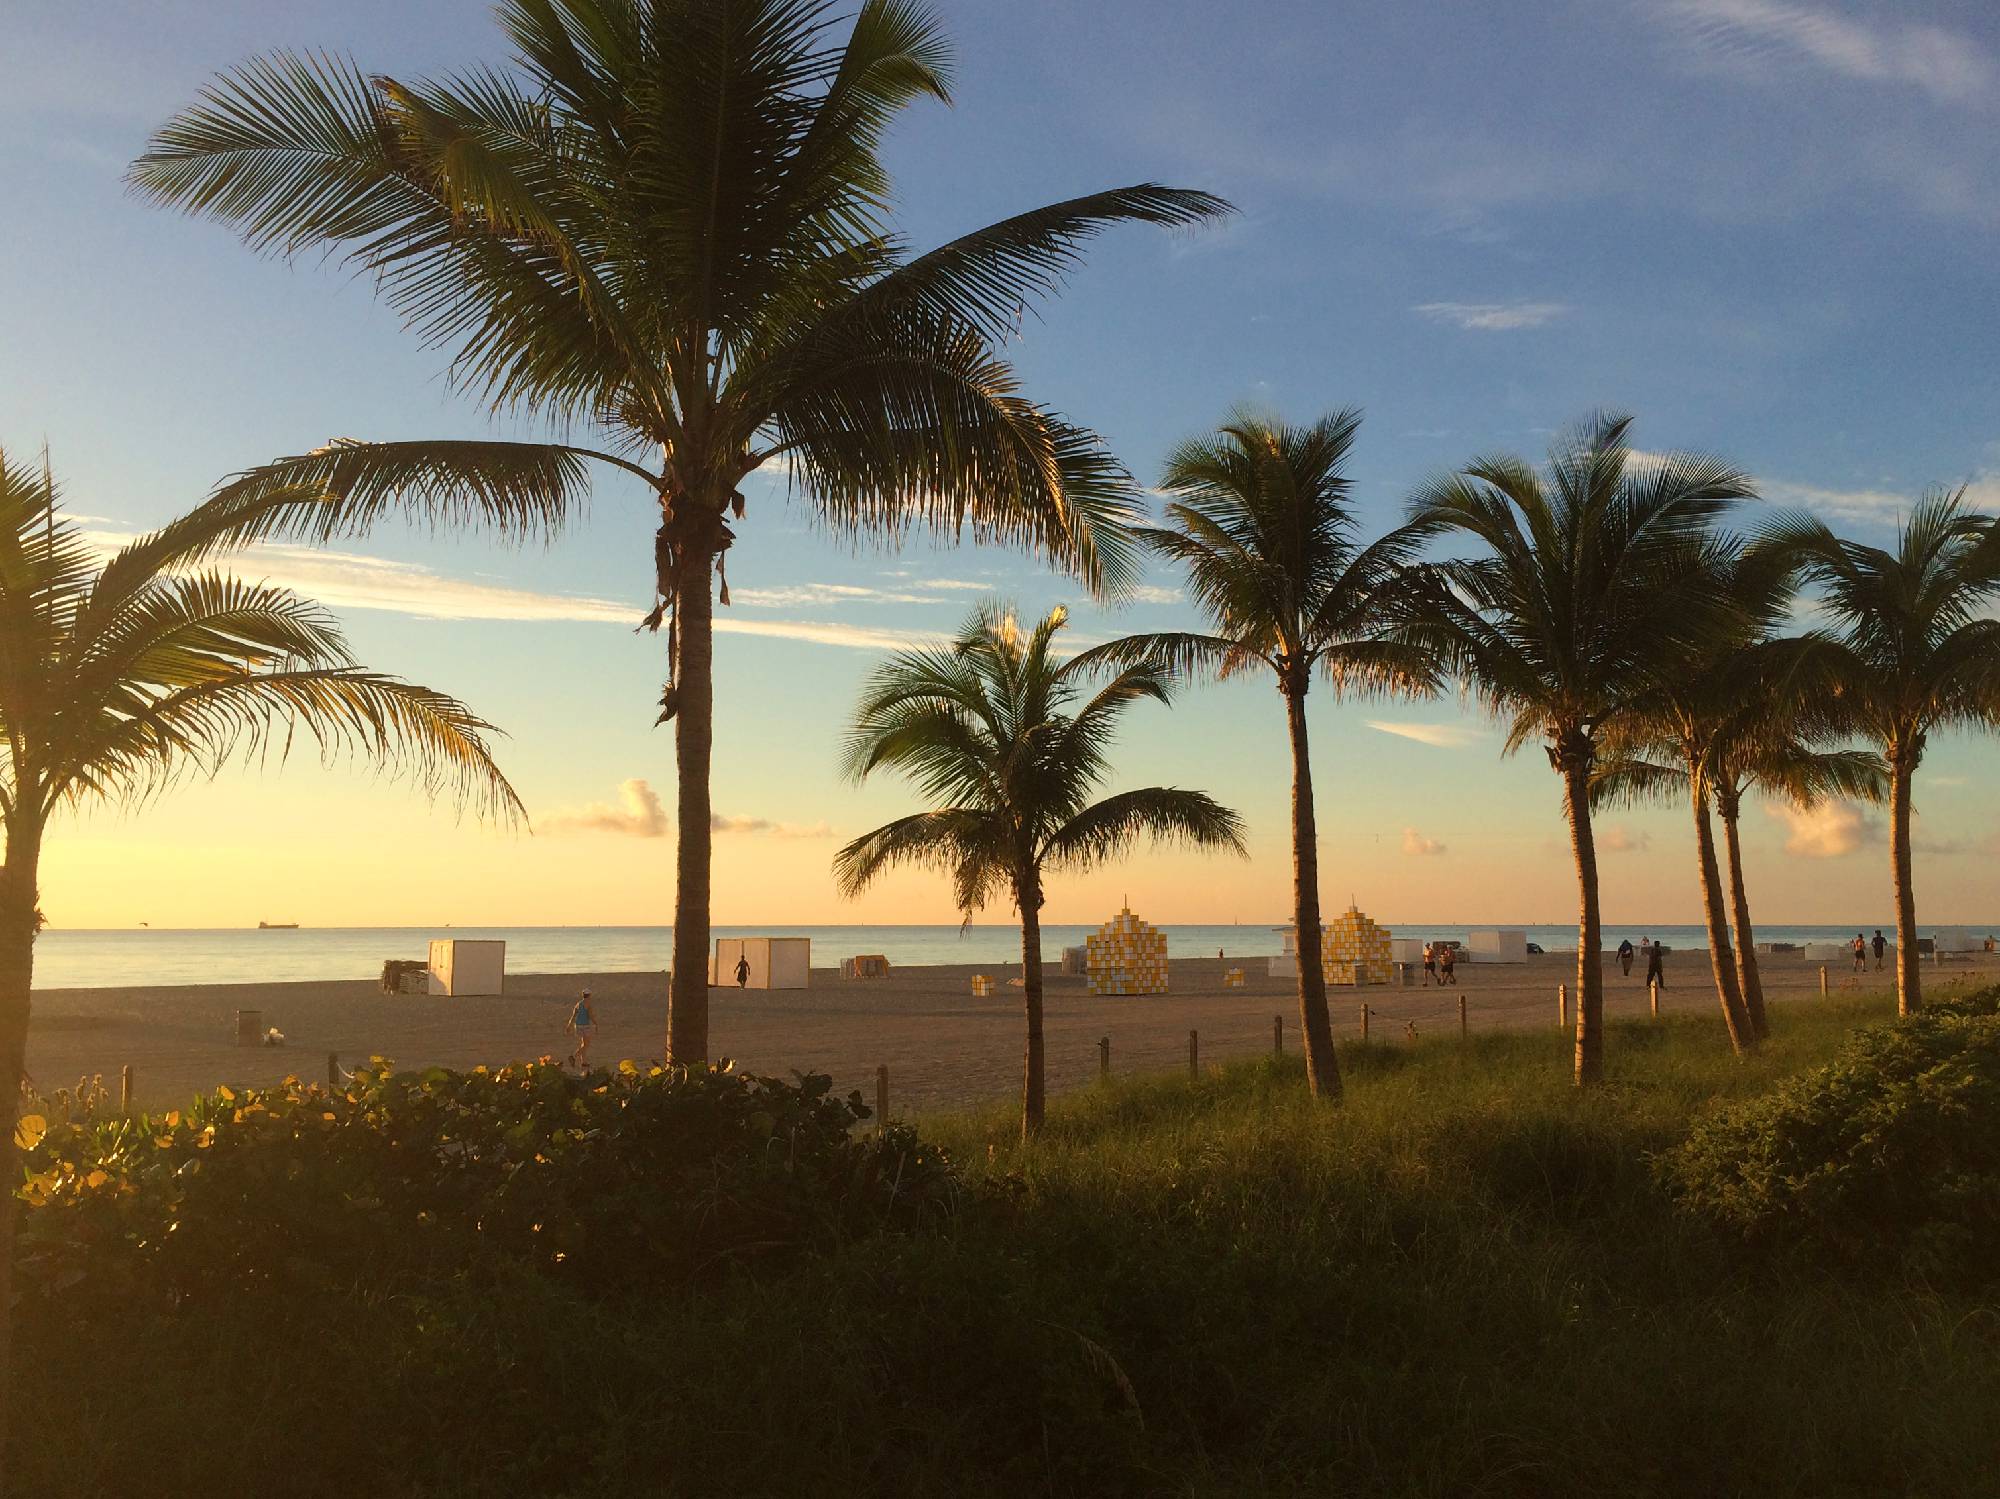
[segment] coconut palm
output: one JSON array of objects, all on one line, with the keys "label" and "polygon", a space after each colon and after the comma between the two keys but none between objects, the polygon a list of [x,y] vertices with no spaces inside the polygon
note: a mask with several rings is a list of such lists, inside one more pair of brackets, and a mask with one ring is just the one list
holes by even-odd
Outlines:
[{"label": "coconut palm", "polygon": [[1575,1077],[1579,1085],[1594,1083],[1602,1073],[1602,960],[1598,873],[1589,793],[1601,742],[1740,630],[1740,615],[1716,580],[1711,525],[1728,506],[1752,493],[1746,476],[1718,459],[1681,452],[1643,459],[1628,448],[1629,416],[1596,416],[1557,439],[1545,474],[1515,456],[1489,457],[1425,486],[1411,502],[1411,518],[1473,548],[1473,554],[1427,569],[1428,587],[1403,636],[1425,647],[1507,726],[1506,753],[1539,741],[1562,782],[1579,888]]},{"label": "coconut palm", "polygon": [[[245,582],[199,566],[224,518],[198,511],[103,559],[60,511],[57,489],[45,465],[39,475],[0,453],[0,755],[0,816],[5,822],[5,857],[0,869],[0,1079],[8,1105],[0,1141],[0,1183],[15,1179],[14,1116],[25,1059],[39,911],[39,866],[50,822],[60,810],[96,802],[140,803],[186,777],[214,774],[238,749],[283,756],[300,733],[329,758],[347,753],[412,774],[426,791],[454,793],[462,805],[511,820],[520,804],[488,754],[486,725],[450,696],[356,667],[334,620],[322,608],[282,588]],[[0,1189],[0,1373],[6,1369],[15,1197]]]},{"label": "coconut palm", "polygon": [[1892,880],[1896,907],[1898,1012],[1911,1015],[1922,1005],[1911,858],[1912,785],[1932,732],[1940,728],[2000,725],[2000,621],[1981,614],[2000,594],[2000,520],[1970,509],[1962,489],[1928,491],[1899,524],[1894,548],[1882,549],[1839,538],[1810,514],[1787,515],[1769,527],[1766,544],[1795,563],[1801,579],[1833,622],[1840,649],[1824,668],[1832,691],[1856,730],[1878,747],[1887,766]]},{"label": "coconut palm", "polygon": [[1086,653],[1086,661],[1164,661],[1180,672],[1220,677],[1256,670],[1270,671],[1284,703],[1292,765],[1293,918],[1297,941],[1299,1001],[1310,1085],[1315,1095],[1337,1100],[1342,1092],[1328,1009],[1322,947],[1315,799],[1305,702],[1316,675],[1335,693],[1426,692],[1435,684],[1431,656],[1387,636],[1394,598],[1405,568],[1420,550],[1426,527],[1411,524],[1364,544],[1352,508],[1345,466],[1361,421],[1360,411],[1346,408],[1303,428],[1240,412],[1214,435],[1186,442],[1169,458],[1160,488],[1169,497],[1164,525],[1135,532],[1148,550],[1185,568],[1191,600],[1206,617],[1212,633],[1164,633],[1129,637]]},{"label": "coconut palm", "polygon": [[1243,854],[1240,819],[1202,792],[1151,786],[1089,801],[1108,769],[1107,755],[1123,709],[1142,699],[1170,700],[1165,669],[1149,660],[1127,664],[1086,695],[1094,671],[1087,662],[1058,662],[1054,646],[1067,618],[1060,606],[1026,632],[1010,611],[991,604],[974,612],[948,647],[900,653],[872,675],[848,736],[845,768],[858,783],[880,768],[908,775],[935,805],[857,838],[837,852],[833,870],[842,893],[856,896],[887,869],[903,864],[935,869],[951,878],[956,905],[968,920],[996,896],[1010,896],[1020,914],[1026,1037],[1023,1090],[1023,1136],[1040,1129],[1044,1110],[1043,995],[1040,919],[1047,873],[1085,871],[1122,856],[1143,836]]},{"label": "coconut palm", "polygon": [[365,271],[415,332],[454,351],[452,377],[500,410],[601,432],[595,446],[487,441],[346,442],[253,469],[221,492],[220,503],[290,492],[300,504],[261,515],[255,532],[325,539],[358,531],[389,509],[516,532],[552,529],[577,514],[593,464],[636,478],[656,503],[655,596],[646,625],[667,628],[668,675],[657,721],[674,723],[678,769],[676,888],[668,1052],[676,1062],[707,1056],[713,610],[749,474],[771,465],[835,532],[895,539],[912,527],[1030,544],[1095,588],[1123,582],[1133,559],[1119,528],[1133,486],[1095,436],[1024,396],[998,349],[1034,298],[1053,292],[1091,234],[1119,220],[1181,226],[1227,211],[1219,198],[1145,183],[1025,212],[913,257],[889,226],[890,185],[879,143],[901,108],[923,97],[948,101],[949,54],[934,13],[916,0],[860,0],[842,37],[831,0],[505,0],[496,8],[517,65],[403,82],[321,54],[273,54],[223,75],[154,138],[131,178],[152,199],[234,224],[253,248],[281,255],[328,253]]}]

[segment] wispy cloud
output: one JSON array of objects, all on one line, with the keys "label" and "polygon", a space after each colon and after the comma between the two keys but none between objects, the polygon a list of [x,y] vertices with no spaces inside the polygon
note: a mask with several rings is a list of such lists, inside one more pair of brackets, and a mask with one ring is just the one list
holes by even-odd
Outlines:
[{"label": "wispy cloud", "polygon": [[783,620],[764,621],[718,617],[715,622],[716,633],[796,640],[809,643],[865,650],[891,651],[945,644],[949,637],[943,632],[860,626],[830,621]]},{"label": "wispy cloud", "polygon": [[1911,507],[1913,496],[1902,492],[1871,488],[1842,489],[1782,480],[1759,482],[1759,491],[1767,501],[1800,507],[1826,519],[1853,522],[1891,524]]},{"label": "wispy cloud", "polygon": [[1612,853],[1641,852],[1650,847],[1650,835],[1644,832],[1635,832],[1621,824],[1612,824],[1596,830],[1595,846],[1598,851]]},{"label": "wispy cloud", "polygon": [[1374,720],[1365,720],[1365,726],[1376,731],[1412,740],[1438,748],[1461,748],[1476,742],[1485,737],[1480,730],[1466,725],[1398,722]]},{"label": "wispy cloud", "polygon": [[579,808],[558,810],[539,819],[536,825],[543,834],[592,832],[644,838],[664,838],[671,825],[661,798],[644,778],[632,778],[621,782],[614,803],[589,803]]},{"label": "wispy cloud", "polygon": [[[592,802],[577,808],[557,810],[540,818],[536,825],[543,834],[599,833],[652,839],[666,837],[673,825],[660,796],[645,778],[631,778],[621,782],[613,802]],[[714,813],[710,819],[711,831],[719,835],[763,834],[781,838],[817,839],[834,836],[835,830],[825,821],[808,824],[786,823],[760,817]]]},{"label": "wispy cloud", "polygon": [[1768,816],[1786,825],[1786,852],[1805,858],[1833,858],[1845,856],[1879,840],[1882,831],[1878,820],[1855,804],[1842,801],[1826,801],[1806,810],[1784,801],[1766,801],[1763,808]]},{"label": "wispy cloud", "polygon": [[1914,87],[1943,103],[1990,104],[1997,70],[1991,55],[1972,35],[1932,25],[1902,22],[1890,17],[1862,20],[1825,6],[1785,0],[1667,0],[1656,14],[1676,29],[1696,57],[1718,65],[1755,72],[1786,63],[1811,65],[1847,78]]},{"label": "wispy cloud", "polygon": [[1539,327],[1571,310],[1565,303],[1522,301],[1500,303],[1472,303],[1440,301],[1414,305],[1412,310],[1425,317],[1471,331],[1514,331]]},{"label": "wispy cloud", "polygon": [[925,594],[866,586],[817,582],[766,587],[741,587],[732,589],[732,601],[736,604],[751,607],[792,607],[803,605],[858,603],[865,604],[919,604],[937,602]]},{"label": "wispy cloud", "polygon": [[1406,856],[1419,857],[1444,855],[1447,851],[1446,845],[1439,840],[1423,836],[1415,827],[1405,827],[1402,832],[1401,845],[1402,851]]},{"label": "wispy cloud", "polygon": [[1153,585],[1136,585],[1129,590],[1127,596],[1133,602],[1164,605],[1180,602],[1184,596],[1180,589]]},{"label": "wispy cloud", "polygon": [[1932,775],[1925,778],[1929,786],[1940,788],[1955,788],[1965,786],[1968,782],[1968,778],[1962,775]]}]

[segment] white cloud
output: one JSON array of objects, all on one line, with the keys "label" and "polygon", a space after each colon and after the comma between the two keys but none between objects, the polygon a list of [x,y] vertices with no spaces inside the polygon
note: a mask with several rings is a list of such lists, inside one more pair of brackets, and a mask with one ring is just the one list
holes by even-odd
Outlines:
[{"label": "white cloud", "polygon": [[1550,302],[1470,303],[1442,301],[1414,305],[1412,310],[1426,317],[1471,331],[1513,331],[1538,327],[1570,311],[1566,304]]},{"label": "white cloud", "polygon": [[1644,832],[1634,832],[1621,824],[1613,824],[1594,830],[1594,844],[1597,851],[1612,853],[1641,852],[1650,847],[1650,835]]},{"label": "white cloud", "polygon": [[1134,602],[1153,604],[1171,604],[1180,602],[1183,596],[1180,589],[1151,585],[1136,585],[1129,590],[1127,597]]},{"label": "white cloud", "polygon": [[1900,23],[1890,18],[1863,21],[1823,6],[1784,0],[1668,0],[1660,14],[1680,32],[1694,52],[1710,62],[1755,72],[1775,63],[1807,63],[1849,78],[1916,87],[1942,103],[1988,104],[1997,71],[1991,57],[1972,36],[1932,25]]},{"label": "white cloud", "polygon": [[776,621],[742,620],[719,616],[714,623],[717,633],[797,640],[809,643],[867,650],[892,651],[940,645],[950,638],[943,632],[856,626],[837,622],[792,620]]},{"label": "white cloud", "polygon": [[1787,826],[1786,851],[1801,858],[1840,858],[1880,839],[1882,829],[1876,818],[1858,805],[1843,801],[1827,801],[1805,810],[1785,801],[1768,801],[1763,804],[1767,815]]},{"label": "white cloud", "polygon": [[1942,788],[1953,788],[1965,786],[1968,782],[1968,778],[1962,775],[1933,775],[1925,778],[1930,786]]},{"label": "white cloud", "polygon": [[1413,723],[1365,720],[1365,726],[1376,731],[1409,739],[1438,748],[1461,748],[1476,742],[1484,737],[1480,730],[1466,725],[1450,724]]},{"label": "white cloud", "polygon": [[620,783],[616,804],[591,803],[577,809],[558,811],[542,818],[537,825],[540,832],[548,834],[598,832],[645,838],[663,838],[670,829],[670,822],[660,797],[644,778],[631,778]]},{"label": "white cloud", "polygon": [[1405,855],[1414,857],[1444,855],[1447,851],[1446,845],[1441,841],[1421,835],[1415,827],[1405,827],[1402,832],[1401,847]]},{"label": "white cloud", "polygon": [[919,604],[935,602],[925,595],[863,586],[819,582],[776,586],[766,588],[754,587],[733,588],[731,592],[733,604],[751,607],[790,607],[805,604]]},{"label": "white cloud", "polygon": [[724,835],[761,833],[783,838],[815,839],[833,837],[835,830],[824,820],[810,824],[796,824],[777,822],[764,818],[745,816],[730,816],[718,813],[710,815],[711,832]]},{"label": "white cloud", "polygon": [[1768,501],[1779,504],[1797,506],[1829,520],[1890,524],[1910,508],[1913,496],[1902,492],[1869,488],[1841,489],[1782,480],[1759,482],[1759,492]]}]

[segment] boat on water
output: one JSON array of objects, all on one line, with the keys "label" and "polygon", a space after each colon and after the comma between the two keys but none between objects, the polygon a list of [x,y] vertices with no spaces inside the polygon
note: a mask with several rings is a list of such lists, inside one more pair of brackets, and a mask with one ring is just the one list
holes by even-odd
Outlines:
[{"label": "boat on water", "polygon": [[299,924],[295,922],[287,923],[273,923],[262,921],[258,923],[258,930],[299,930]]}]

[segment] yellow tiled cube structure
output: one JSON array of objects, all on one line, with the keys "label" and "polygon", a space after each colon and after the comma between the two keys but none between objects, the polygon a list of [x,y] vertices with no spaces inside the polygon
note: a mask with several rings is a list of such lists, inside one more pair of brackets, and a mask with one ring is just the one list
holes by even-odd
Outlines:
[{"label": "yellow tiled cube structure", "polygon": [[994,992],[995,984],[992,976],[984,974],[974,974],[971,979],[971,992],[974,997],[991,997]]},{"label": "yellow tiled cube structure", "polygon": [[1166,993],[1168,989],[1167,941],[1164,933],[1137,917],[1127,907],[1098,931],[1087,938],[1087,987],[1090,994],[1139,995]]},{"label": "yellow tiled cube structure", "polygon": [[1245,971],[1240,968],[1230,968],[1223,974],[1223,983],[1225,987],[1243,987],[1245,983]]},{"label": "yellow tiled cube structure", "polygon": [[1344,914],[1322,929],[1322,951],[1326,982],[1333,985],[1388,984],[1393,974],[1391,932],[1379,926],[1351,905]]}]

